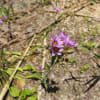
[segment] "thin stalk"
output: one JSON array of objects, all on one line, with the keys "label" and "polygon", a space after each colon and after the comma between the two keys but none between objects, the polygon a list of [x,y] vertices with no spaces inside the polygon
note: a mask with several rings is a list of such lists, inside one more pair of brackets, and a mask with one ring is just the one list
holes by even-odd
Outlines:
[{"label": "thin stalk", "polygon": [[[43,54],[42,65],[42,69],[46,68],[45,67],[46,61],[46,51],[47,41],[47,37],[45,36],[43,40],[43,48],[44,46],[43,50]],[[40,98],[42,94],[41,93],[41,88],[42,90],[41,84],[38,88],[38,100],[42,99]],[[43,71],[42,73],[42,78],[43,78],[45,74],[44,73]],[[43,34],[46,35],[46,32]]]},{"label": "thin stalk", "polygon": [[9,88],[12,81],[13,81],[13,77],[14,77],[18,69],[22,63],[22,62],[30,48],[32,44],[35,37],[34,35],[28,46],[25,52],[20,60],[17,65],[15,69],[7,82],[1,92],[0,96],[0,100],[4,100],[3,99],[7,92]]},{"label": "thin stalk", "polygon": [[43,44],[44,47],[43,54],[42,66],[43,70],[45,68],[46,56],[46,48],[45,48],[47,45],[47,38],[45,37]]}]

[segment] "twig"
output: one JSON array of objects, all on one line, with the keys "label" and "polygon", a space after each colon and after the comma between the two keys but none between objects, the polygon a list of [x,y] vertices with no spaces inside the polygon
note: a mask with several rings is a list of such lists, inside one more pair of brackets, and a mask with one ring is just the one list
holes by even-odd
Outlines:
[{"label": "twig", "polygon": [[[43,50],[43,54],[42,65],[42,69],[46,68],[45,67],[46,61],[46,48],[45,48],[47,45],[47,37],[45,37],[43,43],[44,49]],[[38,88],[38,100],[40,100],[41,94],[42,96],[41,89],[42,91],[42,86],[40,85]],[[44,77],[44,73],[42,73],[42,79]],[[46,34],[47,33],[43,34],[46,35]]]},{"label": "twig", "polygon": [[30,48],[32,44],[35,37],[34,35],[28,46],[26,50],[21,59],[18,63],[14,71],[5,85],[1,92],[0,96],[0,100],[4,100],[3,99],[8,90],[10,85],[13,80],[13,78],[15,75],[22,62]]},{"label": "twig", "polygon": [[98,22],[100,22],[100,18],[98,18],[91,16],[78,14],[74,14],[75,16],[84,17],[88,17]]}]

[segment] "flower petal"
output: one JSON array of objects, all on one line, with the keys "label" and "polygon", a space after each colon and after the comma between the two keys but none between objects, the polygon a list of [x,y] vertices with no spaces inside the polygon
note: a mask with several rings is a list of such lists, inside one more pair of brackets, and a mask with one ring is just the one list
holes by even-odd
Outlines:
[{"label": "flower petal", "polygon": [[8,18],[7,17],[6,15],[2,15],[2,17],[4,20]]},{"label": "flower petal", "polygon": [[59,12],[63,11],[58,7],[56,7],[56,11]]}]

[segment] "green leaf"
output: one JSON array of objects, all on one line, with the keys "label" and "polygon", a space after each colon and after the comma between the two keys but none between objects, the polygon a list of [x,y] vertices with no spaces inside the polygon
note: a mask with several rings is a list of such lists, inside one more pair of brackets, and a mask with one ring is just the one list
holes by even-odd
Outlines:
[{"label": "green leaf", "polygon": [[91,44],[91,48],[94,48],[96,46],[96,42],[94,42]]},{"label": "green leaf", "polygon": [[37,70],[37,66],[34,66],[28,65],[22,68],[20,69],[24,71],[28,71],[32,70],[32,72],[36,72]]},{"label": "green leaf", "polygon": [[10,92],[11,96],[14,97],[19,97],[20,92],[18,88],[11,86],[13,87],[10,87],[9,91],[10,89]]},{"label": "green leaf", "polygon": [[85,41],[84,45],[90,46],[90,42],[88,40],[86,41]]},{"label": "green leaf", "polygon": [[88,50],[90,49],[84,46],[81,46],[78,48],[86,51],[90,51]]},{"label": "green leaf", "polygon": [[16,73],[16,75],[14,77],[14,79],[23,80],[24,82],[24,77],[22,73],[20,72]]},{"label": "green leaf", "polygon": [[46,77],[43,81],[44,86],[47,91],[48,86],[47,82],[47,78]]},{"label": "green leaf", "polygon": [[55,62],[57,56],[52,56],[51,60],[51,64],[52,66]]},{"label": "green leaf", "polygon": [[38,73],[34,73],[30,75],[28,75],[24,78],[29,78],[27,79],[33,78],[40,79],[41,77],[41,73],[37,72]]},{"label": "green leaf", "polygon": [[21,100],[25,99],[26,97],[32,95],[32,91],[30,89],[26,89],[22,91],[21,94]]},{"label": "green leaf", "polygon": [[20,71],[29,71],[36,72],[37,70],[37,66],[35,66],[27,65],[27,66],[20,68],[17,69]]},{"label": "green leaf", "polygon": [[33,93],[37,92],[37,87],[33,87],[32,91]]},{"label": "green leaf", "polygon": [[0,87],[2,84],[0,80],[0,82]]},{"label": "green leaf", "polygon": [[100,59],[100,55],[99,55],[95,53],[93,54],[99,59]]},{"label": "green leaf", "polygon": [[85,44],[84,45],[86,46],[83,46],[91,49],[95,47],[96,46],[96,42],[91,43],[88,41],[87,40]]},{"label": "green leaf", "polygon": [[2,15],[9,15],[9,9],[8,9],[4,7],[2,9]]},{"label": "green leaf", "polygon": [[15,55],[11,56],[8,60],[8,62],[12,63],[16,62],[19,58],[17,55]]},{"label": "green leaf", "polygon": [[8,75],[11,75],[14,70],[14,68],[8,68],[6,71]]},{"label": "green leaf", "polygon": [[17,70],[22,72],[24,70],[21,68],[17,68],[19,69]]},{"label": "green leaf", "polygon": [[88,69],[88,65],[84,65],[84,66],[81,70],[81,72],[83,72],[87,70]]},{"label": "green leaf", "polygon": [[38,100],[38,96],[39,95],[35,94],[34,95],[28,98],[28,100]]},{"label": "green leaf", "polygon": [[37,70],[37,66],[33,66],[32,68],[32,72],[36,72]]},{"label": "green leaf", "polygon": [[22,68],[24,71],[27,70],[32,70],[32,66],[30,65],[28,65]]},{"label": "green leaf", "polygon": [[21,56],[23,54],[21,52],[11,51],[4,51],[4,53],[9,55],[9,54]]},{"label": "green leaf", "polygon": [[70,53],[74,52],[74,49],[66,49],[68,50],[64,50],[63,53]]}]

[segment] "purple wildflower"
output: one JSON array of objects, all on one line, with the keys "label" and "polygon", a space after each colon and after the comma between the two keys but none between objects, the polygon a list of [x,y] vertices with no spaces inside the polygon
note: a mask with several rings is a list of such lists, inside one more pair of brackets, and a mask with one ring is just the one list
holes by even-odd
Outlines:
[{"label": "purple wildflower", "polygon": [[3,24],[4,20],[3,22],[0,18],[0,24]]},{"label": "purple wildflower", "polygon": [[66,35],[65,44],[65,46],[68,46],[70,48],[75,47],[79,44],[74,42],[76,41],[73,39],[71,41],[69,35]]},{"label": "purple wildflower", "polygon": [[59,37],[63,42],[66,38],[66,35],[61,31],[60,30],[58,38]]},{"label": "purple wildflower", "polygon": [[38,70],[42,72],[43,68],[42,70],[42,65],[40,65],[38,69]]},{"label": "purple wildflower", "polygon": [[7,18],[7,16],[6,15],[2,15],[2,17],[0,19],[0,24],[3,24],[4,22]]},{"label": "purple wildflower", "polygon": [[4,21],[8,18],[7,17],[6,15],[2,15],[1,19]]},{"label": "purple wildflower", "polygon": [[59,37],[63,42],[65,46],[71,47],[75,47],[79,44],[77,42],[76,44],[74,39],[70,40],[70,38],[68,34],[65,35],[61,30],[59,33]]},{"label": "purple wildflower", "polygon": [[63,47],[63,41],[61,41],[61,40],[58,36],[57,39],[53,33],[52,37],[53,41],[52,39],[52,49],[51,47],[52,52],[52,56],[55,56],[57,53],[57,55],[61,55],[63,50],[65,49],[63,49],[64,45]]},{"label": "purple wildflower", "polygon": [[43,69],[41,63],[38,69],[41,73],[44,69],[44,67]]},{"label": "purple wildflower", "polygon": [[53,33],[52,37],[53,41],[52,39],[52,46],[55,47],[63,47],[63,41],[61,41],[61,40],[58,36],[57,39]]},{"label": "purple wildflower", "polygon": [[64,49],[63,48],[53,47],[52,50],[52,56],[59,55],[63,54],[62,53],[63,50],[64,52]]},{"label": "purple wildflower", "polygon": [[65,34],[61,31],[60,30],[58,37],[55,37],[54,33],[52,36],[52,47],[50,49],[52,52],[52,56],[59,55],[61,55],[64,50],[70,48],[75,47],[79,44],[74,42],[76,41],[73,39],[71,40],[68,34]]},{"label": "purple wildflower", "polygon": [[56,7],[56,11],[59,12],[63,11],[58,7]]}]

